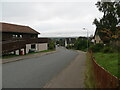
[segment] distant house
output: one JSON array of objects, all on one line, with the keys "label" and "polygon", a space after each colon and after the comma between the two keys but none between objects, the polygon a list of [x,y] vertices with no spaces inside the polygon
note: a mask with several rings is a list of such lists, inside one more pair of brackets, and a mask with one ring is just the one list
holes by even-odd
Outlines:
[{"label": "distant house", "polygon": [[73,45],[77,38],[78,37],[55,37],[57,38],[52,38],[56,43],[57,46],[65,46],[66,47],[68,45]]},{"label": "distant house", "polygon": [[104,43],[103,42],[98,33],[96,29],[95,33],[94,38],[93,36],[92,42],[94,42],[94,44],[100,43]]},{"label": "distant house", "polygon": [[40,33],[33,29],[28,26],[19,25],[6,23],[0,23],[0,24],[2,27],[1,29],[0,27],[0,32],[2,32],[2,54],[12,53],[20,55],[18,54],[23,54],[30,53],[28,52],[35,50],[33,51],[38,51],[47,50],[48,48],[47,44],[48,40],[47,38],[38,38],[38,34],[40,34]]},{"label": "distant house", "polygon": [[68,37],[64,38],[65,42],[65,47],[67,47],[69,45],[74,45],[75,42],[77,38],[73,37],[69,38],[71,37],[66,38]]}]

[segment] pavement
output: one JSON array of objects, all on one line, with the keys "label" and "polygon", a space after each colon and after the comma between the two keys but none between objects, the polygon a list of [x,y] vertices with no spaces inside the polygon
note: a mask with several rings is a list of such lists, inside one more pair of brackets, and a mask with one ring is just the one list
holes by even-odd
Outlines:
[{"label": "pavement", "polygon": [[[31,56],[28,57],[30,58],[24,58],[23,60],[15,61],[17,62],[6,63],[2,65],[2,84],[3,88],[41,88],[45,86],[51,79],[59,75],[61,71],[65,71],[63,70],[70,65],[73,61],[77,61],[75,59],[79,53],[77,51],[69,50],[68,50],[64,48],[59,48],[58,47],[57,52],[51,54],[43,55],[39,55],[35,57]],[[78,78],[83,76],[76,76],[74,78],[80,79]],[[77,71],[81,70],[83,70],[79,68],[76,72],[77,74]],[[82,75],[82,71],[78,73],[81,73]],[[82,62],[81,64],[78,65],[82,65]],[[72,72],[75,73],[75,72],[76,71]],[[73,70],[75,69],[70,69]],[[72,78],[71,79],[72,81]]]},{"label": "pavement", "polygon": [[55,53],[57,51],[49,51],[51,52],[47,52],[37,53],[26,55],[13,57],[11,58],[2,59],[2,62],[3,64],[17,61],[21,60],[30,59],[28,58],[33,58],[44,55]]},{"label": "pavement", "polygon": [[79,55],[75,58],[76,59],[72,61],[68,67],[67,67],[55,77],[44,86],[44,88],[85,88],[84,82],[85,76],[86,62],[86,53],[81,51],[77,51],[79,52]]}]

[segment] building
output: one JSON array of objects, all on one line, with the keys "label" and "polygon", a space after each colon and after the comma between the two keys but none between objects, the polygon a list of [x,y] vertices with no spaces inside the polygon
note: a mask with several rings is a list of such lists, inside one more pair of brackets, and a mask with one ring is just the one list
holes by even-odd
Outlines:
[{"label": "building", "polygon": [[47,50],[48,48],[47,44],[48,40],[47,38],[38,38],[38,34],[41,34],[28,26],[19,25],[6,23],[0,23],[0,26],[2,26],[2,28],[0,28],[0,32],[2,32],[2,54],[4,54],[13,53],[18,55],[23,54],[29,53],[31,51],[40,51]]},{"label": "building", "polygon": [[95,34],[92,40],[93,43],[94,41],[94,44],[103,43],[103,42],[98,33],[97,32],[96,30],[95,33]]},{"label": "building", "polygon": [[94,42],[95,44],[99,43],[103,43],[103,42],[98,34],[97,33],[94,37]]},{"label": "building", "polygon": [[52,38],[56,43],[57,46],[63,46],[67,47],[69,45],[74,45],[74,44],[77,39],[77,37],[55,37],[57,38]]}]

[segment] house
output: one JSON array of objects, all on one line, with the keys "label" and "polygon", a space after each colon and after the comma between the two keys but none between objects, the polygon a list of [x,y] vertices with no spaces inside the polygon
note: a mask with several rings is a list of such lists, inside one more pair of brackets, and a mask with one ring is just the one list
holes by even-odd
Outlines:
[{"label": "house", "polygon": [[103,42],[96,29],[93,39],[92,40],[92,41],[94,44],[103,43]]},{"label": "house", "polygon": [[65,41],[65,47],[68,45],[74,45],[74,44],[77,39],[77,37],[69,37],[67,38],[66,36]]},{"label": "house", "polygon": [[56,43],[57,46],[63,46],[67,47],[69,45],[74,45],[75,41],[76,41],[77,37],[60,37],[56,38],[53,38],[53,39]]},{"label": "house", "polygon": [[47,44],[48,40],[47,38],[38,38],[38,36],[40,33],[28,26],[19,25],[6,23],[0,23],[0,26],[2,26],[2,28],[0,28],[0,32],[2,32],[2,54],[5,55],[3,54],[13,53],[18,55],[23,54],[29,53],[29,52],[34,50],[35,51],[40,51],[47,50],[48,48]]}]

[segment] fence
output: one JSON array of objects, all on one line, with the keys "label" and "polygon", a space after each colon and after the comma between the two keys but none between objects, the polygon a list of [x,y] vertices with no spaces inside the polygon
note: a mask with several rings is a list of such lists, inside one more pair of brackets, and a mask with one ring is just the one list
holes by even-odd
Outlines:
[{"label": "fence", "polygon": [[120,90],[120,79],[119,79],[116,77],[112,75],[107,71],[99,65],[96,63],[95,59],[92,54],[92,52],[90,52],[93,65],[95,77],[96,83],[97,88],[119,88]]}]

